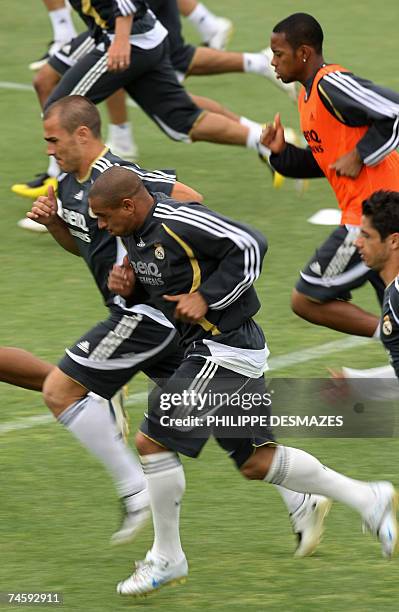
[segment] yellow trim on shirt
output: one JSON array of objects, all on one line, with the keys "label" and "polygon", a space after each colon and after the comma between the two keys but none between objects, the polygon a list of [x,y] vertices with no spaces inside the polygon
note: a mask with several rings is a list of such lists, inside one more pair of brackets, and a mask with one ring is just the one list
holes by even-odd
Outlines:
[{"label": "yellow trim on shirt", "polygon": [[182,248],[186,254],[189,259],[192,268],[193,274],[193,279],[191,288],[189,292],[190,293],[197,291],[201,283],[201,272],[199,264],[197,259],[194,255],[194,253],[190,246],[180,237],[164,223],[161,223],[164,229]]},{"label": "yellow trim on shirt", "polygon": [[103,29],[107,29],[107,25],[106,21],[104,21],[96,10],[91,4],[91,0],[82,0],[82,12],[87,15],[91,17],[95,20],[96,24]]},{"label": "yellow trim on shirt", "polygon": [[[190,293],[197,291],[201,283],[201,270],[197,259],[194,255],[194,253],[190,246],[179,236],[165,224],[161,223],[164,229],[181,247],[185,252],[190,262],[193,273],[193,279],[191,288],[189,292]],[[208,321],[204,316],[197,323],[206,331],[211,332],[212,336],[218,335],[221,333],[217,326]]]}]

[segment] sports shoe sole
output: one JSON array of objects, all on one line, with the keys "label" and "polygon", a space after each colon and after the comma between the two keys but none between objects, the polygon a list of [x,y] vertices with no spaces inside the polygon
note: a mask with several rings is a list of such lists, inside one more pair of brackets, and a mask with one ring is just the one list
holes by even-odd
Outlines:
[{"label": "sports shoe sole", "polygon": [[157,593],[162,589],[166,587],[174,587],[179,586],[187,582],[187,576],[182,576],[184,577],[172,579],[171,581],[166,582],[151,590],[145,593],[135,594],[128,594],[120,593],[118,590],[117,593],[123,597],[134,599],[145,599],[150,596]]},{"label": "sports shoe sole", "polygon": [[303,558],[309,556],[311,556],[316,549],[320,542],[324,531],[323,525],[324,521],[330,510],[332,505],[332,500],[326,498],[326,499],[318,503],[317,508],[317,518],[314,530],[317,532],[317,536],[310,540],[305,550],[298,552],[298,549],[294,554],[294,558]]}]

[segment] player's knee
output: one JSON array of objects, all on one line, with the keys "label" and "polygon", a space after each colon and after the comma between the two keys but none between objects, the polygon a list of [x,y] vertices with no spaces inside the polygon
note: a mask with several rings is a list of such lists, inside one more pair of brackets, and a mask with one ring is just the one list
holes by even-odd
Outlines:
[{"label": "player's knee", "polygon": [[43,103],[48,98],[56,84],[56,82],[51,81],[45,71],[42,68],[35,76],[33,80],[33,85],[39,99]]},{"label": "player's knee", "polygon": [[71,380],[57,368],[54,368],[47,377],[43,386],[43,397],[47,406],[53,414],[57,417],[71,405],[83,397],[87,394],[87,390],[83,387]]},{"label": "player's knee", "polygon": [[295,289],[293,289],[291,296],[291,308],[293,312],[299,316],[303,316],[305,314],[309,307],[310,302],[306,296]]},{"label": "player's knee", "polygon": [[142,432],[138,431],[135,436],[135,445],[139,455],[146,455],[164,451],[168,450],[157,444],[142,433]]},{"label": "player's knee", "polygon": [[246,478],[252,480],[264,480],[264,479],[270,468],[273,458],[275,449],[271,446],[262,446],[264,447],[257,448],[255,452],[240,468],[241,474]]}]

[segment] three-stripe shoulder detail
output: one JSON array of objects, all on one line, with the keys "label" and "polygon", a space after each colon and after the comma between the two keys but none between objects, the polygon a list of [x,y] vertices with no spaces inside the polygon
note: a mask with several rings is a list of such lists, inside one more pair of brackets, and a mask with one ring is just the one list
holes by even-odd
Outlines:
[{"label": "three-stripe shoulder detail", "polygon": [[223,309],[230,305],[240,297],[253,283],[260,275],[262,259],[258,242],[251,234],[221,218],[212,215],[207,212],[185,206],[179,206],[179,208],[175,208],[165,203],[158,203],[154,211],[153,216],[167,221],[170,220],[176,221],[201,230],[216,238],[231,240],[242,252],[243,258],[243,264],[242,277],[232,291],[216,302],[209,304],[211,308],[216,310]]}]

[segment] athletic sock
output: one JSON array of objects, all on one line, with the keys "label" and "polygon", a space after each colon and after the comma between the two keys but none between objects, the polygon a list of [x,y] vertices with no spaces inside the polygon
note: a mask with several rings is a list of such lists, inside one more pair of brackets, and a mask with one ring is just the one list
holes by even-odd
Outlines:
[{"label": "athletic sock", "polygon": [[115,148],[130,149],[132,146],[133,136],[133,132],[132,127],[130,122],[126,122],[121,124],[109,124],[108,129],[108,139],[107,139],[111,146],[111,151],[113,145]]},{"label": "athletic sock", "polygon": [[77,35],[71,16],[70,9],[66,7],[58,9],[49,12],[49,17],[52,23],[54,42],[68,42]]},{"label": "athletic sock", "polygon": [[381,340],[381,327],[380,322],[379,322],[373,334],[372,339],[379,341]]},{"label": "athletic sock", "polygon": [[283,487],[279,485],[274,485],[277,490],[281,496],[288,510],[289,514],[294,513],[303,503],[305,498],[305,494],[290,490]]},{"label": "athletic sock", "polygon": [[185,479],[183,467],[177,454],[169,451],[146,455],[140,457],[146,478],[152,511],[154,530],[154,543],[150,554],[154,557],[175,564],[179,563],[185,556],[181,546],[179,529],[180,507],[181,500],[185,490]]},{"label": "athletic sock", "polygon": [[48,176],[55,178],[61,173],[60,169],[55,157],[51,154],[49,157],[49,163],[47,171]]},{"label": "athletic sock", "polygon": [[102,462],[113,478],[119,497],[123,498],[139,492],[146,488],[146,482],[139,462],[131,450],[123,441],[117,429],[107,400],[88,395],[67,408],[58,418],[58,419],[80,442],[85,447]]},{"label": "athletic sock", "polygon": [[344,503],[355,509],[365,517],[370,506],[374,501],[375,497],[372,489],[369,484],[349,478],[324,466],[313,456],[299,449],[279,445],[275,450],[275,454],[269,471],[264,480],[298,492],[319,494]]},{"label": "athletic sock", "polygon": [[265,75],[269,72],[268,60],[263,53],[243,53],[243,62],[244,72]]},{"label": "athletic sock", "polygon": [[212,13],[208,8],[201,3],[198,3],[196,7],[187,17],[187,18],[193,25],[197,30],[201,36],[204,41],[208,41],[218,28],[218,20],[217,16]]},{"label": "athletic sock", "polygon": [[259,136],[258,141],[263,130],[263,126],[259,123],[252,120],[244,116],[241,116],[239,120],[240,124],[245,126],[251,129],[259,134]]}]

